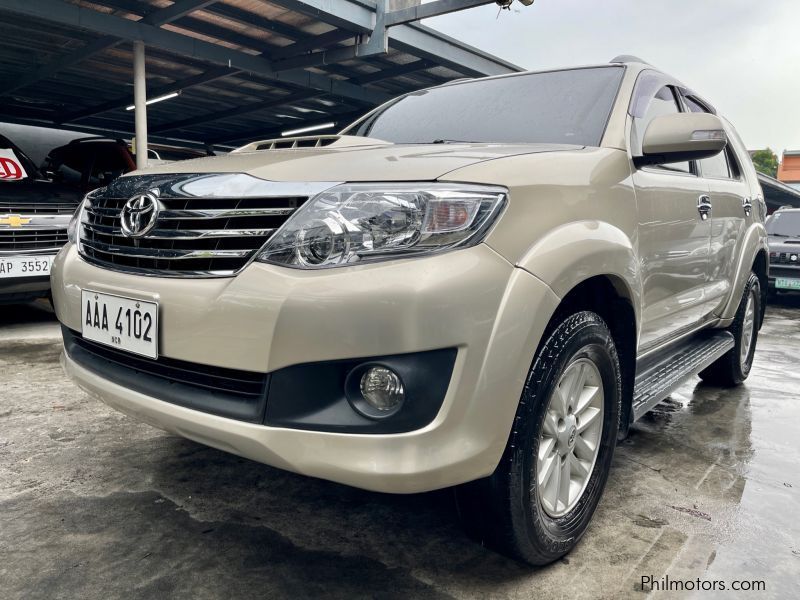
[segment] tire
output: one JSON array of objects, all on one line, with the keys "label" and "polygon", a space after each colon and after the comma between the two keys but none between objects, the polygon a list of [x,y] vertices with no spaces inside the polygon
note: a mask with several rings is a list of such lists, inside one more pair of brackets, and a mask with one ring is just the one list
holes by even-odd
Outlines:
[{"label": "tire", "polygon": [[[735,341],[734,347],[699,374],[704,381],[710,384],[725,387],[732,387],[740,384],[747,379],[751,369],[758,337],[762,298],[759,281],[756,275],[752,273],[746,283],[734,321],[728,329],[733,334]],[[748,331],[750,336],[748,341]]]},{"label": "tire", "polygon": [[[602,495],[608,476],[616,442],[621,404],[621,373],[616,348],[608,327],[597,314],[586,311],[568,316],[554,328],[538,352],[528,375],[505,451],[497,468],[490,477],[460,486],[455,491],[460,516],[467,532],[478,541],[506,555],[533,565],[545,565],[558,559],[574,548],[585,532]],[[567,417],[558,421],[553,420],[559,405],[556,389],[567,391],[572,383],[577,389],[581,374],[585,374],[581,404],[572,405],[575,394],[566,394]],[[556,490],[564,490],[552,479],[566,472],[570,473],[570,491],[575,476],[574,496],[569,492],[560,496]],[[587,453],[593,438],[597,449],[592,466]]]}]

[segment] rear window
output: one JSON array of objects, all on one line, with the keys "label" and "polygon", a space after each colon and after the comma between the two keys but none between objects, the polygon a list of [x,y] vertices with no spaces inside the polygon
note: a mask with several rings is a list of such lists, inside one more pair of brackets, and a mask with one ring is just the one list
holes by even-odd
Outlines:
[{"label": "rear window", "polygon": [[772,215],[766,226],[767,231],[769,235],[784,237],[800,237],[800,211],[793,212],[777,212]]},{"label": "rear window", "polygon": [[599,145],[624,72],[624,67],[610,66],[537,73],[459,83],[412,93],[401,97],[346,132],[351,135],[372,137],[395,143],[466,142],[531,143],[553,143],[592,146]]}]

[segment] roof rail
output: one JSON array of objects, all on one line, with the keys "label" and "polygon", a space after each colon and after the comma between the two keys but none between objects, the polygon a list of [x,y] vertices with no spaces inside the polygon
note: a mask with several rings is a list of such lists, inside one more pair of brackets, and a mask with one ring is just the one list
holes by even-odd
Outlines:
[{"label": "roof rail", "polygon": [[631,62],[640,63],[652,66],[647,62],[640,58],[633,55],[619,55],[612,59],[609,63],[626,63]]}]

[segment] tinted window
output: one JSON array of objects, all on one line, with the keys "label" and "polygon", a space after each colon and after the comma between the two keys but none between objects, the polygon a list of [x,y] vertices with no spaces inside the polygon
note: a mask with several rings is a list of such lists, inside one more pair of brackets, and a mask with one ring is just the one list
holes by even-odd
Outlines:
[{"label": "tinted window", "polygon": [[699,161],[701,172],[704,177],[715,178],[729,178],[730,174],[726,150],[716,155]]},{"label": "tinted window", "polygon": [[[633,149],[635,155],[641,154],[641,150],[642,140],[648,126],[653,119],[660,116],[679,113],[680,111],[676,98],[671,88],[664,85],[650,98],[642,112],[642,116],[634,118],[633,125],[633,136],[634,140]],[[689,162],[683,162],[679,163],[670,163],[659,167],[671,170],[675,170],[687,173],[691,171]]]},{"label": "tinted window", "polygon": [[775,235],[783,237],[800,237],[800,211],[796,212],[782,212],[780,211],[773,214],[766,226],[767,231],[769,235]]},{"label": "tinted window", "polygon": [[529,74],[459,83],[404,95],[347,133],[353,135],[368,136],[396,143],[430,143],[438,140],[446,141],[521,143],[555,143],[599,146],[624,70],[619,67],[600,67]]},{"label": "tinted window", "polygon": [[103,144],[105,145],[95,147],[92,159],[92,167],[87,184],[87,189],[91,190],[103,186],[107,185],[112,181],[126,172],[129,166],[126,160],[125,151],[123,147],[116,144]]},{"label": "tinted window", "polygon": [[5,136],[0,135],[0,148],[12,150],[24,169],[28,176],[32,178],[37,176],[37,169],[33,163],[26,154]]},{"label": "tinted window", "polygon": [[[703,176],[711,178],[731,178],[731,172],[727,150],[712,157],[705,159],[699,161],[700,169]],[[695,113],[711,113],[711,111],[690,97],[685,97],[684,100],[689,111]]]}]

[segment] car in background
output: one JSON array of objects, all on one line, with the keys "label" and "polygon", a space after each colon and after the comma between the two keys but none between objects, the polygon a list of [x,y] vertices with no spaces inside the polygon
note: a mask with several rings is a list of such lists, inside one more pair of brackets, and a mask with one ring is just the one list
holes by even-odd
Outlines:
[{"label": "car in background", "polygon": [[67,240],[67,226],[72,215],[84,195],[90,191],[106,185],[121,175],[135,169],[135,163],[125,143],[119,140],[93,137],[77,139],[51,150],[39,169],[29,155],[8,138],[0,134],[0,304],[22,302],[48,295],[50,290],[49,273],[54,256]]},{"label": "car in background", "polygon": [[781,208],[774,213],[766,223],[770,260],[769,283],[769,291],[772,296],[781,291],[800,291],[800,208]]}]

